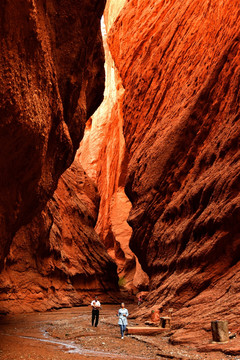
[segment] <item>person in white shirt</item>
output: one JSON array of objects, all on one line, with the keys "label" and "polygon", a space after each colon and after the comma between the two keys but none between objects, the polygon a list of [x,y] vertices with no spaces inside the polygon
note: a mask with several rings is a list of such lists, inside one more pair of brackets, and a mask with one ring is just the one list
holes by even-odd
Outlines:
[{"label": "person in white shirt", "polygon": [[121,303],[121,307],[118,312],[118,318],[119,316],[118,325],[120,326],[121,338],[122,340],[124,337],[124,333],[126,329],[127,324],[128,326],[127,318],[129,314],[127,309],[125,308],[125,304],[123,303]]},{"label": "person in white shirt", "polygon": [[95,298],[91,303],[92,309],[92,326],[94,326],[94,320],[95,322],[95,327],[97,327],[99,319],[99,310],[101,306],[100,301],[99,303],[98,298],[96,295]]}]

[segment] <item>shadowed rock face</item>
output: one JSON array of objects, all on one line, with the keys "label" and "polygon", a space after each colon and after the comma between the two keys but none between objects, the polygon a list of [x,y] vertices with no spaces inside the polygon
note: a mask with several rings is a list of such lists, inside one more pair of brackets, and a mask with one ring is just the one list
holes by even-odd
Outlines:
[{"label": "shadowed rock face", "polygon": [[41,210],[55,190],[58,178],[71,163],[82,136],[86,120],[95,110],[102,100],[104,78],[102,42],[100,34],[100,20],[105,2],[104,0],[96,1],[63,0],[15,1],[7,0],[0,3],[0,11],[1,16],[0,31],[1,50],[0,59],[0,139],[1,143],[0,164],[0,229],[1,233],[0,256],[0,270],[3,265],[3,260],[7,253],[13,236],[22,225],[29,223],[35,214]]},{"label": "shadowed rock face", "polygon": [[229,305],[233,307],[240,302],[239,293],[240,269],[239,257],[240,243],[240,179],[239,175],[240,161],[240,123],[239,94],[240,84],[239,39],[240,35],[239,4],[237,0],[228,0],[221,4],[217,1],[131,1],[127,2],[111,29],[108,38],[108,44],[125,89],[123,103],[124,135],[130,158],[126,188],[127,194],[132,203],[129,222],[133,230],[130,245],[151,280],[151,292],[148,298],[148,305],[167,309],[170,305],[179,316],[178,323],[208,322],[214,314],[225,314],[236,326],[236,321],[229,311]]},{"label": "shadowed rock face", "polygon": [[90,299],[96,293],[100,295],[101,301],[111,301],[118,290],[118,281],[116,266],[107,253],[105,248],[94,230],[98,212],[98,208],[100,199],[95,185],[87,176],[79,163],[75,161],[72,165],[61,177],[52,199],[48,201],[45,209],[29,224],[21,228],[14,238],[8,255],[5,262],[5,267],[1,274],[0,287],[0,313],[11,312],[15,313],[27,311],[44,311],[48,309],[85,304],[89,304]]}]

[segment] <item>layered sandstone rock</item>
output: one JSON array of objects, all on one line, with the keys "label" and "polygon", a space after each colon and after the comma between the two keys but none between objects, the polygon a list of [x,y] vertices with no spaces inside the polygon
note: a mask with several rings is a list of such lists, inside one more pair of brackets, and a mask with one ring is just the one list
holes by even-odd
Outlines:
[{"label": "layered sandstone rock", "polygon": [[[210,320],[216,317],[228,319],[231,327],[236,326],[236,309],[240,302],[239,292],[240,272],[239,252],[240,240],[240,197],[239,193],[240,185],[239,171],[240,165],[240,119],[239,100],[240,79],[239,44],[240,32],[238,0],[216,1],[161,1],[151,0],[145,1],[129,0],[125,5],[108,33],[108,44],[125,90],[122,107],[124,135],[129,158],[126,192],[132,204],[129,220],[133,230],[130,245],[144,269],[150,277],[151,291],[147,301],[149,306],[155,306],[165,310],[172,306],[176,327],[187,326],[195,328],[201,324],[210,329]],[[188,336],[179,330],[175,335],[175,341]]]},{"label": "layered sandstone rock", "polygon": [[[128,160],[128,153],[126,149],[123,133],[122,100],[124,92],[120,78],[116,69],[107,45],[104,40],[106,83],[104,97],[104,101],[88,122],[86,127],[85,134],[78,153],[78,157],[88,175],[96,182],[100,193],[101,199],[97,224],[95,228],[110,255],[117,264],[120,283],[129,290],[145,289],[148,285],[148,277],[142,270],[138,261],[129,247],[129,242],[132,232],[127,220],[131,206],[130,202],[126,195],[124,190]],[[113,4],[108,3],[106,12],[107,16],[106,29],[110,28],[112,22],[116,15],[120,10],[120,4],[118,1],[116,9]]]},{"label": "layered sandstone rock", "polygon": [[0,230],[1,234],[0,255],[0,271],[14,234],[23,224],[27,224],[44,206],[55,190],[58,178],[71,163],[82,136],[86,120],[95,110],[101,102],[104,84],[102,40],[100,33],[100,23],[105,1],[51,0],[27,1],[23,0],[15,1],[7,0],[0,4],[1,19],[0,92],[0,114],[1,118],[0,131],[1,148],[0,159]]},{"label": "layered sandstone rock", "polygon": [[116,266],[107,253],[105,248],[94,230],[98,212],[99,196],[95,185],[87,176],[79,163],[75,161],[72,165],[61,177],[53,197],[47,204],[46,208],[28,225],[20,229],[16,234],[5,262],[5,267],[1,274],[0,287],[0,313],[31,311],[43,311],[47,309],[86,304],[95,293],[99,294],[101,301],[111,301],[118,290],[118,281]]}]

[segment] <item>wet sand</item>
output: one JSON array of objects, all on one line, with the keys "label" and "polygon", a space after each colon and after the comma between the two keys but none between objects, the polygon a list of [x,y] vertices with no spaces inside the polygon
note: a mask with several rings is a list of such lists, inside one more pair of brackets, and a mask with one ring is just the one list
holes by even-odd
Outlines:
[{"label": "wet sand", "polygon": [[[126,336],[121,340],[116,314],[119,306],[105,305],[101,309],[99,326],[96,328],[91,326],[91,307],[83,307],[68,309],[63,309],[51,312],[4,316],[0,318],[0,360],[15,360],[19,359],[28,360],[83,360],[87,359],[106,360],[121,360],[125,359],[134,360],[179,359],[186,360],[214,360],[237,359],[220,353],[213,353],[205,354],[197,353],[195,349],[188,347],[173,346],[169,344],[167,336],[160,335],[154,336]],[[129,319],[129,325],[140,325],[137,321]],[[132,306],[128,306],[130,311]]]}]

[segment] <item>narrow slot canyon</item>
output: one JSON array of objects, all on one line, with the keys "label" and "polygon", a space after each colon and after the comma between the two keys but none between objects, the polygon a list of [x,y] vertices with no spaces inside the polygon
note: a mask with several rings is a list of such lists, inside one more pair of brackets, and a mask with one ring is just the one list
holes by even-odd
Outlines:
[{"label": "narrow slot canyon", "polygon": [[[239,313],[240,309],[240,101],[240,21],[239,0],[202,0],[183,1],[177,0],[37,0],[6,0],[0,6],[1,13],[0,100],[1,108],[0,136],[1,140],[0,167],[0,336],[0,359],[11,360],[20,357],[33,360],[78,359],[179,359],[201,360],[240,359]],[[129,335],[124,338],[127,347],[122,353],[115,313],[123,300],[130,311],[129,327],[152,327],[167,317],[172,325],[160,335],[152,336]],[[215,320],[228,322],[229,341],[216,343],[212,341],[211,324]],[[90,304],[96,294],[101,302],[100,327],[95,330],[90,327]],[[21,352],[21,340],[25,350]]]}]

